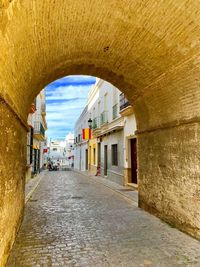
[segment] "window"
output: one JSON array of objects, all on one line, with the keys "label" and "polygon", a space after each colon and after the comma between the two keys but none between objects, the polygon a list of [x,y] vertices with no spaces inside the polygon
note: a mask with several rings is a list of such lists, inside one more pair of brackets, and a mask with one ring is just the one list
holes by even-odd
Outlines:
[{"label": "window", "polygon": [[108,105],[107,106],[108,102],[107,104],[108,97],[107,92],[104,96],[104,111],[107,111]]},{"label": "window", "polygon": [[98,103],[98,112],[97,116],[99,117],[100,115],[100,100]]},{"label": "window", "polygon": [[118,116],[118,104],[115,104],[113,107],[113,115],[112,113],[113,117],[112,115],[113,119],[113,120],[117,118]]},{"label": "window", "polygon": [[30,162],[30,152],[32,148],[31,149],[30,142],[30,131],[27,135],[27,165],[28,165],[32,164]]},{"label": "window", "polygon": [[53,151],[57,151],[57,148],[53,148]]},{"label": "window", "polygon": [[33,164],[32,163],[32,154],[33,138],[33,130],[31,127],[30,129],[27,136],[27,165]]},{"label": "window", "polygon": [[33,158],[32,160],[33,154],[32,156],[33,152],[33,128],[31,128],[30,137],[30,164],[32,164]]},{"label": "window", "polygon": [[112,147],[112,165],[114,166],[118,166],[118,149],[117,144],[113,144]]}]

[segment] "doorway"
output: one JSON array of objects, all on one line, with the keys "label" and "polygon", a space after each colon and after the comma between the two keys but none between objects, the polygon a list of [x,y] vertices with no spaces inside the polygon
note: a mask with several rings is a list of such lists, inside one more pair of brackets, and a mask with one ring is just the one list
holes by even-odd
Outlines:
[{"label": "doorway", "polygon": [[36,174],[37,172],[37,149],[34,149],[33,152],[33,173]]},{"label": "doorway", "polygon": [[37,170],[39,174],[41,170],[39,169],[41,168],[40,163],[40,150],[37,150]]},{"label": "doorway", "polygon": [[97,163],[100,168],[101,164],[101,144],[99,141],[98,146],[98,162]]},{"label": "doorway", "polygon": [[33,149],[33,174],[36,174],[40,172],[40,151],[37,149]]},{"label": "doorway", "polygon": [[85,152],[85,159],[86,157],[85,164],[85,169],[88,170],[88,149],[86,149]]},{"label": "doorway", "polygon": [[133,139],[131,139],[131,183],[137,184],[137,139],[135,138]]},{"label": "doorway", "polygon": [[107,158],[107,145],[105,145],[104,148],[104,176],[107,176],[107,169],[108,165]]}]

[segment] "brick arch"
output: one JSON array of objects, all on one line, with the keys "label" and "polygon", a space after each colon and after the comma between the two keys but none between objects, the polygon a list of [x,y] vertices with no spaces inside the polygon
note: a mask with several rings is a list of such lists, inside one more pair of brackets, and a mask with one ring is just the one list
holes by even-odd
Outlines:
[{"label": "brick arch", "polygon": [[[18,207],[10,223],[10,228],[6,230],[2,228],[7,233],[4,237],[0,256],[5,255],[8,242],[15,233],[23,207],[23,178],[24,168],[22,164],[25,134],[18,119],[25,123],[29,105],[39,91],[49,82],[67,74],[89,74],[97,76],[111,82],[126,94],[129,100],[133,103],[137,120],[138,132],[139,181],[140,206],[170,222],[192,235],[200,237],[200,226],[199,222],[200,214],[198,193],[200,189],[199,174],[200,159],[198,149],[200,137],[199,119],[200,115],[200,96],[199,92],[200,78],[200,51],[199,38],[200,4],[184,0],[178,1],[167,1],[153,2],[149,1],[115,0],[56,1],[50,0],[3,0],[0,4],[0,90],[1,124],[3,130],[0,134],[1,143],[0,160],[3,164],[1,172],[1,187],[5,191],[1,198],[3,216],[0,225],[7,225],[13,207]],[[7,182],[13,190],[6,191],[5,186]],[[11,167],[14,160],[16,167]]]}]

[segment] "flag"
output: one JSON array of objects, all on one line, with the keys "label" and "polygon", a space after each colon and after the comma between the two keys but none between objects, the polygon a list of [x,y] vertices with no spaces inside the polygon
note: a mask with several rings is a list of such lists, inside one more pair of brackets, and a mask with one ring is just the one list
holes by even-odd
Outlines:
[{"label": "flag", "polygon": [[91,139],[91,129],[89,128],[84,128],[86,129],[82,129],[82,136],[84,140],[88,140]]}]

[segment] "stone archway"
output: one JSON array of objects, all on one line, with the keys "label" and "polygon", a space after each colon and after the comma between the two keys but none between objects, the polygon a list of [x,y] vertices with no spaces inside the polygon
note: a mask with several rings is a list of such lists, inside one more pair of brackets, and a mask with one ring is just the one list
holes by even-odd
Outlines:
[{"label": "stone archway", "polygon": [[46,0],[0,0],[0,124],[1,128],[0,137],[0,209],[1,215],[0,224],[1,248],[0,259],[5,260],[13,241],[23,213],[23,200],[25,161],[26,118],[29,105],[40,90],[48,83],[62,76],[70,74],[88,74],[100,77],[114,84],[123,91],[134,106],[137,121],[138,131],[139,184],[139,203],[141,207],[155,214],[194,236],[200,238],[200,200],[199,196],[200,188],[200,158],[199,154],[200,130],[200,77],[200,46],[199,39],[200,3],[185,0],[177,1],[164,1],[98,0],[94,1],[88,0],[83,1],[73,0],[62,1]]}]

